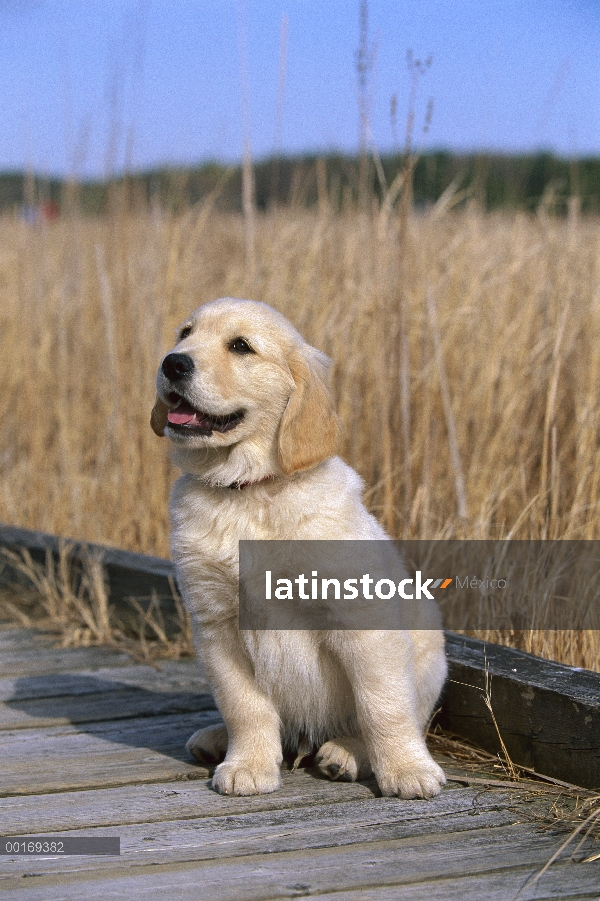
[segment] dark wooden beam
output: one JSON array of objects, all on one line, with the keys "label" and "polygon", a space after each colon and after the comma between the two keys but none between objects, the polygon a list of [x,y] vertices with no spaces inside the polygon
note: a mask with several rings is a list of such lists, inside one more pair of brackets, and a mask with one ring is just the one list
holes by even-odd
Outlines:
[{"label": "dark wooden beam", "polygon": [[444,689],[440,725],[494,753],[501,753],[498,732],[484,700],[487,685],[496,722],[509,755],[513,762],[549,776],[589,788],[600,789],[600,674],[545,660],[525,652],[448,632],[446,636],[449,665],[449,678]]},{"label": "dark wooden beam", "polygon": [[[78,542],[41,532],[0,525],[0,546],[16,552],[22,549],[28,550],[34,562],[45,563],[47,552],[57,559],[60,547],[66,545],[70,548],[71,559],[77,564],[81,564],[85,556],[90,553],[102,559],[108,579],[111,601],[118,606],[131,597],[150,599],[154,593],[168,610],[174,608],[172,587],[175,576],[174,566],[171,561],[160,558],[126,551],[106,546]],[[0,559],[0,582],[11,583],[22,581],[17,571],[5,560]]]}]

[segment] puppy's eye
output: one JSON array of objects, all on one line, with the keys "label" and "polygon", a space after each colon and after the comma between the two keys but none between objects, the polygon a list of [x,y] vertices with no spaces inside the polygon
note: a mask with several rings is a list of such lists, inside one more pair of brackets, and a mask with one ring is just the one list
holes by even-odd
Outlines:
[{"label": "puppy's eye", "polygon": [[179,336],[179,342],[183,341],[186,338],[191,334],[192,330],[192,326],[187,326],[182,329],[182,330]]},{"label": "puppy's eye", "polygon": [[237,354],[241,355],[250,354],[256,353],[244,337],[237,337],[229,343],[229,350]]}]

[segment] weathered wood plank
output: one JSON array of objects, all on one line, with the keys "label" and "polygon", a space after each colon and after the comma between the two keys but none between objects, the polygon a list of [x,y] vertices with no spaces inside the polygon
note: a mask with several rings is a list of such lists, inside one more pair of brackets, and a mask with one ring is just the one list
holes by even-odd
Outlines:
[{"label": "weathered wood plank", "polygon": [[[160,671],[149,666],[135,665],[53,673],[7,677],[0,680],[0,730],[20,728],[41,728],[51,725],[82,723],[139,716],[158,715],[174,712],[214,709],[214,703],[196,660],[184,661],[166,661]],[[98,656],[85,649],[88,653],[78,655],[75,661],[68,655],[65,662],[90,663]],[[26,638],[29,632],[30,642],[39,638],[34,630],[21,630],[20,640]],[[43,671],[48,651],[43,651],[41,671]],[[51,661],[57,660],[53,649],[50,653]]]},{"label": "weathered wood plank", "polygon": [[0,658],[5,652],[17,650],[30,651],[33,646],[46,647],[52,646],[53,642],[51,636],[38,630],[6,624],[0,630]]},{"label": "weathered wood plank", "polygon": [[[439,878],[416,885],[383,885],[372,888],[363,888],[321,893],[317,896],[320,901],[483,901],[545,901],[598,901],[597,876],[583,865],[574,872],[572,864],[560,862],[553,866],[548,876],[543,876],[539,883],[531,884],[533,878],[528,868],[523,867],[491,873],[462,877]],[[299,892],[294,896],[302,898],[303,894]],[[518,894],[525,884],[525,890]]]},{"label": "weathered wood plank", "polygon": [[582,671],[537,658],[523,652],[486,643],[447,632],[447,650],[450,667],[449,679],[444,690],[440,722],[443,726],[495,753],[501,750],[495,726],[483,699],[487,669],[491,693],[491,702],[502,737],[513,761],[545,774],[593,789],[600,787],[600,674]]},{"label": "weathered wood plank", "polygon": [[197,713],[128,719],[88,725],[84,727],[65,726],[40,729],[7,730],[0,733],[0,758],[2,762],[0,781],[0,796],[15,794],[30,794],[142,782],[168,781],[184,778],[206,778],[206,771],[188,761],[185,743],[195,729],[220,720],[216,710]]},{"label": "weathered wood plank", "polygon": [[327,780],[316,778],[302,769],[292,773],[283,771],[281,789],[272,794],[249,797],[224,797],[213,792],[208,786],[208,778],[186,782],[176,781],[125,785],[117,787],[77,791],[67,791],[56,794],[15,796],[0,798],[0,821],[5,834],[18,834],[34,830],[39,833],[59,830],[144,822],[160,822],[165,820],[230,815],[291,807],[296,808],[355,800],[368,800],[374,797],[374,784],[352,783],[332,783]]},{"label": "weathered wood plank", "polygon": [[458,660],[463,664],[482,671],[487,669],[491,676],[498,678],[502,677],[556,693],[568,695],[577,703],[598,703],[600,689],[600,673],[576,668],[540,658],[523,651],[487,642],[452,632],[446,632],[446,649],[450,660]]},{"label": "weathered wood plank", "polygon": [[13,650],[3,651],[0,657],[0,677],[13,676],[40,675],[45,674],[67,672],[78,670],[91,670],[107,666],[116,667],[120,665],[124,666],[131,663],[131,656],[125,653],[99,647],[83,648],[67,648],[41,647],[28,650]]},{"label": "weathered wood plank", "polygon": [[[501,878],[505,893],[494,896],[507,901],[506,882],[510,877],[516,892],[543,864],[557,848],[557,838],[546,834],[532,835],[529,828],[519,825],[451,834],[442,839],[432,836],[374,842],[358,842],[349,846],[273,853],[165,865],[139,866],[124,872],[118,861],[101,873],[86,869],[87,859],[82,858],[80,871],[40,876],[35,861],[31,861],[28,877],[5,877],[0,884],[9,897],[25,884],[28,901],[64,901],[95,897],[142,898],[146,901],[157,901],[167,895],[182,901],[217,898],[221,901],[247,901],[308,896],[325,892],[392,886],[411,887],[411,899],[449,896],[431,892],[436,883],[461,884],[461,898],[492,898],[490,893],[479,894],[492,876]],[[581,895],[583,890],[597,887],[598,872],[583,866],[570,866],[548,871],[531,893],[524,892],[522,898],[552,897],[552,884],[559,869],[561,874],[560,897],[564,899],[566,891]],[[479,877],[478,894],[472,893],[473,877]]]},{"label": "weathered wood plank", "polygon": [[151,691],[191,692],[197,694],[208,693],[208,685],[196,661],[192,659],[160,661],[158,669],[144,664],[131,664],[118,667],[103,667],[93,670],[81,670],[40,676],[34,675],[0,678],[0,704],[10,701],[29,700],[91,694],[100,691],[110,692],[122,690],[123,687],[134,688],[141,688]]},{"label": "weathered wood plank", "polygon": [[[149,691],[143,688],[130,688],[124,687],[119,690],[113,685],[112,690],[82,695],[30,700],[18,700],[0,705],[0,731],[7,729],[33,728],[37,729],[64,724],[82,724],[138,717],[159,716],[174,713],[216,710],[214,700],[210,694],[194,694],[187,692]],[[86,677],[92,683],[92,677]]]},{"label": "weathered wood plank", "polygon": [[[327,805],[296,810],[292,809],[228,816],[107,827],[82,832],[70,830],[61,834],[75,837],[84,834],[89,837],[120,836],[121,844],[120,866],[124,868],[189,861],[206,861],[233,857],[341,847],[358,844],[396,840],[413,844],[418,840],[462,844],[462,833],[494,830],[496,837],[506,840],[505,864],[520,863],[522,828],[517,831],[518,847],[512,855],[511,843],[514,838],[515,814],[495,803],[473,809],[474,794],[467,800],[462,798],[462,805],[444,805],[443,801],[427,804],[420,816],[406,817],[403,801],[384,799]],[[64,873],[82,869],[82,861],[74,857],[35,860],[38,873]],[[109,857],[95,857],[85,861],[87,871],[114,869],[115,860]],[[30,872],[31,862],[24,858],[10,858],[10,875]],[[0,857],[0,873],[7,872]],[[555,849],[559,846],[555,838],[551,846]],[[457,793],[449,792],[451,798]]]},{"label": "weathered wood plank", "polygon": [[[412,883],[400,885],[389,884],[368,888],[334,890],[318,894],[319,901],[483,901],[512,901],[531,875],[529,867],[521,867],[494,873],[462,877],[439,878],[418,884]],[[552,873],[517,896],[522,901],[598,901],[597,876],[588,871],[579,875],[573,874],[573,866],[567,863],[553,864]],[[139,898],[157,901],[169,895],[171,885],[153,892],[147,881],[138,895],[134,886],[116,881],[102,881],[79,885],[80,894],[63,894],[59,885],[49,885],[45,893],[23,895],[23,887],[5,890],[7,899],[26,899],[33,901],[68,901],[76,897],[82,901],[95,901],[99,898]],[[228,901],[232,896],[228,893],[205,895],[202,886],[198,885],[196,873],[191,872],[173,884],[178,901],[203,901],[210,897],[219,901]],[[297,882],[283,886],[284,894],[261,894],[260,889],[253,895],[245,895],[245,901],[283,901],[290,898],[299,899],[311,897],[306,892],[306,873],[300,875]],[[34,880],[23,880],[28,891]]]},{"label": "weathered wood plank", "polygon": [[475,821],[479,812],[490,809],[504,809],[509,802],[517,805],[521,803],[519,794],[504,791],[482,793],[473,789],[450,784],[438,798],[431,802],[376,798],[377,790],[374,780],[363,783],[332,782],[319,776],[315,771],[299,770],[292,772],[284,770],[282,774],[282,787],[276,792],[267,795],[244,797],[224,797],[210,789],[208,778],[189,782],[170,782],[7,798],[0,798],[0,821],[3,835],[38,833],[105,826],[159,823],[175,820],[225,818],[291,809],[298,811],[307,808],[328,808],[332,805],[367,804],[375,799],[379,810],[399,811],[406,822],[433,816],[448,816],[453,813],[470,813]]}]

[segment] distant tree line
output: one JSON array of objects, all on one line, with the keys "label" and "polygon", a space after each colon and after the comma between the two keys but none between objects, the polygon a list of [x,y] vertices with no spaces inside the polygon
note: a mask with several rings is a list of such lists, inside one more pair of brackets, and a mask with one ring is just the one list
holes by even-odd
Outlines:
[{"label": "distant tree line", "polygon": [[[410,171],[413,202],[417,208],[425,208],[436,203],[445,192],[451,192],[456,205],[476,200],[486,210],[505,208],[534,211],[542,205],[549,211],[564,215],[574,199],[583,212],[600,213],[600,158],[563,159],[546,152],[531,155],[465,154],[437,151],[422,154],[408,161],[400,155],[386,156],[377,161],[369,159],[367,170],[367,197],[380,200],[400,173]],[[242,184],[241,167],[211,162],[194,167],[163,167],[110,180],[76,182],[15,172],[0,174],[0,211],[20,210],[50,203],[62,212],[76,207],[89,214],[101,214],[116,203],[138,208],[156,205],[176,210],[187,208],[210,197],[217,209],[233,211],[241,210]],[[323,156],[280,157],[257,161],[254,166],[256,208],[264,210],[276,204],[306,207],[325,201],[336,209],[352,208],[358,203],[364,171],[358,157],[331,154]]]}]

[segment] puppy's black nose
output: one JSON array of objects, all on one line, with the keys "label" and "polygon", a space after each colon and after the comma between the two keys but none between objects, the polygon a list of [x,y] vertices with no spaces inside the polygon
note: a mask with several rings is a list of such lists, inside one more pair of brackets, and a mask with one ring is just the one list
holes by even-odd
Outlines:
[{"label": "puppy's black nose", "polygon": [[162,373],[171,381],[177,381],[193,372],[194,368],[194,363],[192,359],[189,355],[180,353],[170,353],[164,359],[162,363]]}]

